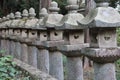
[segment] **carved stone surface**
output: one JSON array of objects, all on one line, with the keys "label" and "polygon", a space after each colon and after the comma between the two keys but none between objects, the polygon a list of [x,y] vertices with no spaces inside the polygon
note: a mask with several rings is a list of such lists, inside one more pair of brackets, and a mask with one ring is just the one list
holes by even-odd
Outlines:
[{"label": "carved stone surface", "polygon": [[40,49],[38,48],[37,60],[38,64],[37,63],[38,67],[37,65],[38,69],[39,69],[44,72],[49,73],[49,51],[45,49]]},{"label": "carved stone surface", "polygon": [[117,47],[117,38],[116,40],[117,36],[116,29],[114,28],[97,28],[97,31],[94,27],[94,29],[90,29],[90,46],[93,47],[107,48],[112,48],[110,47],[114,48],[112,47]]},{"label": "carved stone surface", "polygon": [[51,51],[49,56],[50,62],[50,75],[51,75],[57,79],[59,80],[63,80],[64,79],[63,72],[63,61],[61,52],[57,51],[53,51],[52,53]]},{"label": "carved stone surface", "polygon": [[7,19],[8,18],[4,17],[2,18],[2,22],[0,26],[2,28],[6,28],[6,24],[5,24]]},{"label": "carved stone surface", "polygon": [[27,44],[23,43],[21,43],[21,60],[26,63],[28,63],[28,48]]},{"label": "carved stone surface", "polygon": [[28,37],[28,31],[25,29],[23,29],[21,33],[21,37],[24,38]]},{"label": "carved stone surface", "polygon": [[12,21],[10,26],[13,28],[17,28],[20,21],[21,21],[20,17],[21,19],[21,13],[20,12],[16,12],[15,14],[15,18],[17,18]]},{"label": "carved stone surface", "polygon": [[24,9],[22,13],[22,17],[23,17],[20,21],[18,25],[19,28],[25,28],[24,25],[27,20],[29,15],[28,10]]},{"label": "carved stone surface", "polygon": [[79,24],[85,26],[89,26],[90,28],[97,27],[119,27],[120,25],[120,15],[114,8],[110,7],[99,7],[97,8],[92,11],[83,19],[78,22]]},{"label": "carved stone surface", "polygon": [[89,47],[89,43],[84,44],[86,43],[82,44],[79,44],[75,45],[77,44],[71,45],[62,45],[57,47],[58,49],[59,50],[65,55],[69,57],[76,57],[84,55],[81,53],[82,48]]},{"label": "carved stone surface", "polygon": [[26,21],[24,26],[26,27],[24,28],[30,28],[28,29],[32,28],[35,28],[38,21],[38,20],[39,19],[35,18],[36,14],[34,8],[30,8],[29,11],[29,19]]},{"label": "carved stone surface", "polygon": [[35,30],[29,30],[28,33],[28,38],[34,39],[37,38],[37,31]]},{"label": "carved stone surface", "polygon": [[[81,57],[69,57],[67,58],[67,67],[68,67],[67,69],[68,69],[68,72],[67,73],[69,76],[67,76],[67,80],[83,80],[83,75],[80,74],[83,74],[83,70],[82,67],[84,67],[82,66],[82,58]],[[69,77],[69,76],[71,76]],[[73,75],[74,74],[74,75]]]},{"label": "carved stone surface", "polygon": [[53,1],[52,3],[51,1],[51,6],[50,4],[49,10],[51,13],[46,17],[44,19],[41,24],[45,25],[45,27],[50,28],[54,28],[56,23],[58,23],[60,20],[61,22],[61,20],[63,16],[64,15],[58,14],[59,9],[58,6],[58,4],[57,3]]},{"label": "carved stone surface", "polygon": [[119,54],[120,48],[85,48],[83,49],[82,50],[82,54],[83,54],[91,59],[95,62],[100,63],[110,63],[111,61],[111,63],[119,59],[120,57],[120,52]]},{"label": "carved stone surface", "polygon": [[37,68],[37,48],[34,46],[28,46],[28,54],[29,52],[28,57],[28,63],[33,66]]},{"label": "carved stone surface", "polygon": [[77,20],[78,21],[84,18],[84,16],[78,13],[70,13],[66,15],[65,15],[59,23],[55,25],[57,26],[56,29],[84,29],[86,27],[78,26]]}]

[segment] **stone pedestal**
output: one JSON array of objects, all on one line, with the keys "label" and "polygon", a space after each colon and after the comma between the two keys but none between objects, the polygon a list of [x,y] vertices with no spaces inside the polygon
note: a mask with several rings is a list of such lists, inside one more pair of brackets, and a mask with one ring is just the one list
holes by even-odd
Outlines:
[{"label": "stone pedestal", "polygon": [[26,63],[28,63],[28,48],[27,44],[23,43],[21,43],[21,60]]},{"label": "stone pedestal", "polygon": [[[67,57],[67,75],[68,75],[67,79],[70,80],[83,80],[83,75],[80,74],[83,74],[83,70],[82,61],[82,57]],[[74,74],[74,75],[73,76],[73,74]]]},{"label": "stone pedestal", "polygon": [[14,57],[15,51],[15,43],[12,39],[10,42],[11,43],[10,48],[10,52],[13,57]]},{"label": "stone pedestal", "polygon": [[37,65],[38,69],[39,69],[44,72],[49,73],[49,51],[43,48],[44,49],[38,48],[37,59],[38,64],[37,62],[38,67]]},{"label": "stone pedestal", "polygon": [[20,29],[16,29],[14,32],[15,36],[14,40],[15,44],[15,48],[14,53],[15,51],[14,56],[15,58],[20,59],[21,59],[21,45],[19,41],[19,37],[21,36],[21,32]]},{"label": "stone pedestal", "polygon": [[95,75],[94,80],[116,80],[116,75],[115,68],[115,64],[113,63],[106,63],[104,64],[94,63],[94,72],[95,70],[94,75]]},{"label": "stone pedestal", "polygon": [[15,41],[15,48],[14,53],[14,57],[20,60],[21,58],[21,46],[20,42]]},{"label": "stone pedestal", "polygon": [[51,51],[49,52],[50,56],[49,55],[50,63],[50,74],[54,77],[55,77],[59,80],[63,80],[63,76],[64,78],[63,73],[63,60],[61,52],[57,51]]},{"label": "stone pedestal", "polygon": [[10,43],[8,37],[9,33],[7,32],[10,30],[6,29],[5,36],[5,40],[6,44],[5,42],[6,48],[5,47],[6,51],[6,55],[10,55],[9,49],[10,47]]},{"label": "stone pedestal", "polygon": [[1,50],[4,50],[5,52],[6,55],[6,41],[5,36],[6,32],[5,34],[6,30],[4,29],[2,29],[1,42]]},{"label": "stone pedestal", "polygon": [[37,50],[36,46],[28,45],[28,63],[33,66],[37,68]]}]

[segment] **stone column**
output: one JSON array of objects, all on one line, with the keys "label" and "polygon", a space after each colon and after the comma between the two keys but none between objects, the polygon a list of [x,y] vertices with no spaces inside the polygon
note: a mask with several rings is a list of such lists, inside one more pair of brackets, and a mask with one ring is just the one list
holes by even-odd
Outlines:
[{"label": "stone column", "polygon": [[10,53],[13,57],[14,56],[15,44],[11,37],[12,37],[14,33],[13,29],[10,28],[9,31],[9,36],[10,46],[9,50],[10,48]]},{"label": "stone column", "polygon": [[1,50],[4,50],[5,52],[5,40],[4,39],[5,31],[6,30],[2,29],[2,33],[1,38],[2,36],[1,43]]},{"label": "stone column", "polygon": [[10,54],[9,50],[10,44],[8,37],[8,30],[7,28],[5,34],[6,40],[5,38],[6,49],[5,47],[6,51],[6,55],[9,55]]},{"label": "stone column", "polygon": [[20,61],[21,57],[21,45],[19,41],[19,37],[21,36],[21,30],[19,29],[15,29],[14,34],[15,32],[15,40],[14,38],[15,44],[15,48],[14,52],[16,52],[14,54],[15,58],[19,59]]},{"label": "stone column", "polygon": [[28,47],[24,42],[22,43],[21,44],[21,60],[26,63],[28,63]]},{"label": "stone column", "polygon": [[[37,63],[38,67],[37,65],[38,69],[39,69],[44,72],[49,73],[49,51],[47,49],[38,47],[37,61]],[[40,45],[39,44],[39,46],[40,46]]]},{"label": "stone column", "polygon": [[95,70],[94,75],[95,75],[94,80],[102,80],[100,79],[105,80],[116,80],[116,75],[115,68],[115,64],[113,63],[106,63],[104,64],[94,63],[94,72]]},{"label": "stone column", "polygon": [[[74,80],[72,79],[77,80],[83,80],[83,70],[82,61],[82,57],[67,57],[67,67],[66,65],[67,69],[67,77],[68,75],[67,79],[70,80]],[[73,76],[73,74],[74,74],[74,75]]]}]

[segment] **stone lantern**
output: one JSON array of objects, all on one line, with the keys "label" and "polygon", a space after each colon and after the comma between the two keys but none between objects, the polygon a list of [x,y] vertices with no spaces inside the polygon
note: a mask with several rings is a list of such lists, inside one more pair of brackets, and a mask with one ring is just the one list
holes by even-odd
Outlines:
[{"label": "stone lantern", "polygon": [[[8,36],[7,34],[8,38],[8,43],[7,47],[8,45],[7,49],[9,49],[9,54],[13,55],[14,51],[14,49],[12,44],[13,42],[12,37],[14,34],[13,27],[12,29],[11,24],[15,18],[14,15],[14,13],[10,13],[9,16],[10,14],[9,18],[10,16],[10,20],[6,22],[6,25],[8,29]],[[6,43],[7,43],[7,42],[6,41]]]},{"label": "stone lantern", "polygon": [[19,37],[21,37],[21,30],[18,26],[18,25],[21,20],[21,13],[20,12],[16,12],[15,15],[15,19],[12,21],[11,26],[11,27],[14,31],[14,33],[13,40],[15,44],[14,48],[15,48],[14,52],[15,54],[14,53],[15,58],[20,59],[21,59],[21,46],[19,41],[20,41]]},{"label": "stone lantern", "polygon": [[58,11],[61,9],[58,8],[58,4],[54,1],[52,2],[51,3],[49,9],[50,14],[48,14],[48,16],[44,18],[44,19],[41,23],[41,25],[44,25],[42,26],[47,28],[48,37],[47,41],[45,41],[43,42],[45,47],[49,50],[49,58],[50,62],[49,60],[50,64],[49,62],[50,66],[50,75],[51,75],[58,79],[58,80],[62,80],[64,79],[63,76],[64,78],[63,73],[63,66],[62,55],[56,48],[57,45],[60,45],[60,43],[63,43],[63,39],[62,41],[63,35],[63,31],[57,30],[55,30],[55,24],[57,24],[63,17],[63,15],[59,14],[58,15]]},{"label": "stone lantern", "polygon": [[18,26],[21,30],[21,35],[20,39],[21,47],[21,60],[26,63],[28,63],[28,45],[26,43],[25,39],[29,38],[28,37],[28,29],[26,29],[24,25],[25,25],[25,23],[28,19],[29,14],[28,11],[29,10],[24,9],[22,13],[22,18],[18,25]]},{"label": "stone lantern", "polygon": [[78,13],[77,12],[77,11],[79,7],[76,2],[75,2],[72,0],[68,0],[68,5],[66,7],[67,11],[68,9],[68,14],[66,14],[63,18],[56,26],[57,26],[56,29],[61,30],[65,31],[64,32],[64,38],[65,44],[60,46],[58,46],[58,48],[67,58],[67,71],[68,69],[67,73],[68,71],[67,76],[68,80],[83,80],[83,73],[82,58],[83,55],[81,53],[81,49],[87,47],[89,47],[89,44],[84,42],[84,29],[88,27],[80,26],[79,27],[77,21],[82,19],[85,17],[82,14]]},{"label": "stone lantern", "polygon": [[31,43],[37,39],[37,34],[38,36],[37,30],[33,29],[37,26],[34,25],[36,25],[38,21],[39,20],[35,18],[36,14],[34,8],[30,8],[29,11],[29,17],[27,21],[26,21],[24,25],[25,29],[28,29],[28,36],[25,40],[26,43],[28,47],[28,54],[29,52],[28,57],[28,63],[33,66],[37,68],[37,49],[35,45]]},{"label": "stone lantern", "polygon": [[11,22],[10,17],[10,15],[7,15],[6,17],[6,21],[4,22],[5,28],[5,33],[4,38],[5,36],[4,40],[5,38],[5,45],[4,43],[5,47],[6,55],[9,55],[10,53],[10,48],[9,44],[10,46],[9,39],[9,26]]},{"label": "stone lantern", "polygon": [[6,18],[2,19],[5,21],[1,24],[2,31],[3,35],[2,33],[2,38],[4,38],[3,42],[2,42],[4,50],[5,50],[6,55],[10,54],[9,53],[9,39],[8,41],[9,37],[8,34],[9,36],[9,27],[12,20],[9,19],[13,19],[13,15],[15,14],[12,13],[8,15],[7,14]]},{"label": "stone lantern", "polygon": [[93,60],[94,66],[95,77],[94,80],[116,80],[115,73],[115,66],[114,62],[120,58],[120,50],[117,46],[117,40],[116,31],[116,27],[119,27],[120,25],[120,15],[114,8],[110,7],[109,6],[109,0],[95,0],[96,3],[97,1],[97,5],[98,7],[92,10],[85,18],[78,22],[80,24],[78,25],[87,26],[90,28],[90,33],[89,31],[90,37],[90,48],[87,48],[83,49],[82,53],[86,56],[92,60]]},{"label": "stone lantern", "polygon": [[37,40],[33,41],[32,44],[36,45],[38,51],[37,56],[37,65],[38,69],[39,69],[44,72],[49,73],[49,53],[47,49],[42,45],[43,41],[47,41],[47,36],[48,38],[47,34],[47,30],[44,26],[44,29],[41,25],[41,23],[48,14],[46,8],[42,8],[39,14],[40,17],[37,23],[35,28],[33,29],[36,29],[38,34],[37,36]]}]

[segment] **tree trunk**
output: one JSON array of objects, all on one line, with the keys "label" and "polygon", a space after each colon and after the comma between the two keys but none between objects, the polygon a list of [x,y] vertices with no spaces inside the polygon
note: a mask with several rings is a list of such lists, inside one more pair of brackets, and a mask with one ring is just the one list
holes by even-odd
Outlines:
[{"label": "tree trunk", "polygon": [[51,1],[53,0],[39,0],[39,10],[41,10],[41,8],[45,8],[48,9],[49,6]]}]

